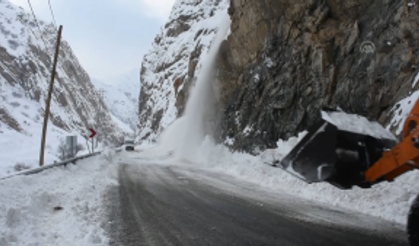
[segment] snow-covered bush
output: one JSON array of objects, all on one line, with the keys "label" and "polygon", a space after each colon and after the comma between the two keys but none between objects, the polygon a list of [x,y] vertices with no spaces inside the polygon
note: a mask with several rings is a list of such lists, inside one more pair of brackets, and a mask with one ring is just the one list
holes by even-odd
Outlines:
[{"label": "snow-covered bush", "polygon": [[17,173],[18,172],[32,168],[29,166],[31,165],[24,164],[26,163],[18,162],[17,162],[14,167],[14,169]]}]

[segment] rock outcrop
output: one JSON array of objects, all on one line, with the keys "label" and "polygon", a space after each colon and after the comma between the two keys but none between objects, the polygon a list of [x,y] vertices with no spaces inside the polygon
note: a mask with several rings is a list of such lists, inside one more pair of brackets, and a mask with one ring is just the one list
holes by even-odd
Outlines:
[{"label": "rock outcrop", "polygon": [[[274,148],[278,139],[287,139],[305,130],[320,118],[320,109],[324,107],[334,108],[339,107],[347,112],[359,114],[386,124],[392,119],[395,105],[410,93],[419,88],[419,84],[412,88],[412,82],[419,69],[419,6],[406,1],[388,0],[311,0],[301,1],[267,0],[254,1],[246,0],[229,0],[225,3],[216,1],[184,1],[177,2],[168,23],[157,37],[150,52],[144,59],[141,79],[143,84],[140,100],[140,121],[141,137],[154,139],[163,129],[181,114],[187,98],[188,85],[192,84],[202,61],[201,35],[215,32],[216,27],[207,20],[212,18],[210,12],[228,11],[232,21],[230,33],[221,46],[217,60],[220,100],[222,110],[221,137],[233,149],[254,152],[259,149]],[[226,10],[218,6],[230,6]],[[206,39],[212,39],[212,35],[207,35]]]},{"label": "rock outcrop", "polygon": [[412,91],[412,82],[418,71],[419,60],[419,6],[404,1],[392,0],[352,0],[348,1],[326,0],[288,1],[278,0],[231,0],[229,11],[232,20],[230,37],[222,44],[219,56],[220,84],[221,100],[224,108],[223,137],[233,139],[232,148],[251,152],[255,150],[276,147],[277,139],[286,139],[304,130],[320,118],[319,110],[323,107],[339,107],[347,112],[359,114],[386,124],[392,116],[389,111],[396,103]]}]

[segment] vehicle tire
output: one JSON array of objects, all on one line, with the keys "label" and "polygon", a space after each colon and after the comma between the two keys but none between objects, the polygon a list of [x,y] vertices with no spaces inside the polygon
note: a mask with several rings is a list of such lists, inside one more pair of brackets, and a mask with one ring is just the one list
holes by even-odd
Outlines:
[{"label": "vehicle tire", "polygon": [[419,244],[419,195],[418,195],[412,204],[408,215],[407,228],[408,237],[410,245],[413,246],[418,246]]}]

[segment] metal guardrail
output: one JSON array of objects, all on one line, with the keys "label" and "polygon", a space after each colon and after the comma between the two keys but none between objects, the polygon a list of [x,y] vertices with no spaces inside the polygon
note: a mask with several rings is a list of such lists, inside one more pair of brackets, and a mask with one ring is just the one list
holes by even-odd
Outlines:
[{"label": "metal guardrail", "polygon": [[38,173],[48,169],[61,166],[65,166],[70,163],[76,163],[76,161],[90,157],[100,154],[103,151],[100,151],[96,152],[80,156],[69,159],[56,163],[48,165],[42,166],[43,167],[34,168],[29,170],[18,172],[6,177],[0,178],[0,180],[4,180],[15,176],[22,175],[29,175]]}]

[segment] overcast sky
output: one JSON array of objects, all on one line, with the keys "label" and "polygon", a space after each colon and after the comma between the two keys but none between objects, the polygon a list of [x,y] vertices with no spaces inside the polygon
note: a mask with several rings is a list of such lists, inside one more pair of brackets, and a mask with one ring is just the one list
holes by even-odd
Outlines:
[{"label": "overcast sky", "polygon": [[[110,77],[119,75],[134,69],[140,69],[143,56],[150,47],[161,26],[165,24],[173,4],[175,0],[50,0],[54,12],[57,25],[63,25],[63,38],[70,43],[80,62],[87,71],[91,77],[106,80]],[[47,0],[31,0],[36,16],[51,23],[52,19]],[[15,4],[29,10],[28,0],[9,0]]]}]

